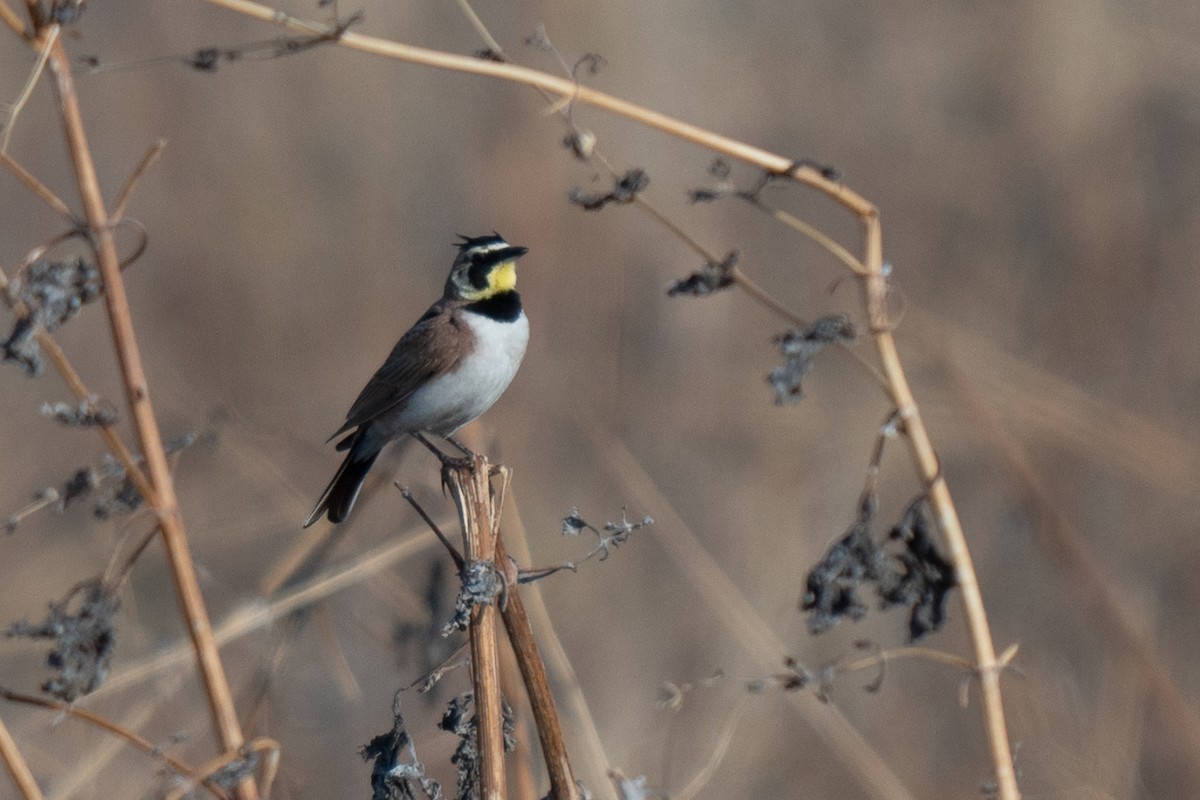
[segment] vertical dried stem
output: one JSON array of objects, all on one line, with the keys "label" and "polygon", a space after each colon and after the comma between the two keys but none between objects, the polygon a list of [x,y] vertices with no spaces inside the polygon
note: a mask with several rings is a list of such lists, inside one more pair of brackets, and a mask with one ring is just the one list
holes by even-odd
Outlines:
[{"label": "vertical dried stem", "polygon": [[985,722],[1000,800],[1018,800],[1020,794],[1017,785],[1000,689],[1000,669],[974,565],[949,488],[942,473],[939,461],[901,364],[887,309],[887,282],[883,266],[881,228],[878,213],[863,214],[866,275],[861,282],[863,298],[880,361],[892,400],[903,423],[916,469],[927,489],[929,500],[955,569],[974,652],[982,699]]},{"label": "vertical dried stem", "polygon": [[4,722],[0,719],[0,754],[12,777],[14,782],[26,800],[43,800],[44,796]]},{"label": "vertical dried stem", "polygon": [[[499,654],[497,636],[497,610],[494,602],[476,606],[472,615],[469,632],[480,767],[480,796],[486,800],[499,800],[506,795],[503,724],[499,672]],[[492,513],[488,460],[477,454],[466,467],[449,467],[449,478],[458,508],[464,536],[464,553],[468,570],[474,565],[495,561],[496,556],[496,528]]]},{"label": "vertical dried stem", "polygon": [[[226,752],[236,751],[244,740],[197,579],[163,444],[151,403],[107,210],[104,203],[79,108],[70,61],[57,37],[49,48],[49,64],[60,103],[64,130],[84,209],[89,235],[96,252],[105,288],[104,297],[131,415],[140,442],[152,489],[151,495],[144,498],[157,517],[177,591],[195,651],[220,746]],[[249,778],[238,787],[238,798],[253,800],[259,794]],[[55,26],[40,28],[37,45],[44,43]],[[32,6],[35,27],[39,21]]]},{"label": "vertical dried stem", "polygon": [[515,570],[503,544],[502,538],[498,534],[495,555],[497,562],[505,573],[509,591],[502,613],[505,627],[519,666],[533,713],[551,785],[551,796],[556,800],[578,800],[579,795],[567,754],[560,721],[543,660],[535,640],[526,610],[517,589]]}]

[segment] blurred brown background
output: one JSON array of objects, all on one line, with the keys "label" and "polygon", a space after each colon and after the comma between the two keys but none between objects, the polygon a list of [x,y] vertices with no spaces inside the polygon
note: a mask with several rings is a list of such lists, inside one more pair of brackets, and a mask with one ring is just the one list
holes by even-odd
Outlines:
[{"label": "blurred brown background", "polygon": [[[515,503],[537,565],[579,556],[591,542],[560,539],[560,519],[575,505],[591,523],[650,514],[659,521],[606,561],[543,582],[543,596],[597,725],[607,764],[586,748],[581,719],[567,713],[581,777],[602,797],[606,765],[676,792],[705,764],[730,724],[734,739],[702,797],[882,797],[888,779],[919,799],[976,797],[990,770],[975,691],[960,708],[961,673],[918,659],[891,664],[879,693],[862,691],[873,672],[840,678],[825,709],[809,697],[745,696],[744,682],[779,670],[787,653],[814,667],[848,654],[858,638],[889,648],[905,644],[903,613],[877,614],[813,639],[796,607],[806,571],[850,522],[886,402],[846,354],[823,353],[799,406],[775,407],[764,377],[778,359],[770,338],[787,327],[734,290],[708,299],[667,298],[664,288],[700,265],[694,254],[634,207],[586,213],[566,202],[569,189],[604,190],[609,180],[562,148],[563,124],[529,88],[325,48],[282,59],[245,58],[206,75],[180,63],[194,49],[271,40],[281,32],[200,2],[92,4],[68,43],[72,55],[96,55],[107,69],[78,80],[90,136],[109,199],[152,141],[168,138],[165,156],[142,180],[130,212],[150,231],[149,251],[126,276],[163,433],[201,432],[175,471],[213,619],[262,601],[261,580],[301,537],[299,524],[338,462],[324,440],[397,337],[440,292],[456,235],[496,231],[530,248],[519,277],[534,335],[519,378],[481,425],[487,452],[513,468]],[[1197,795],[1197,613],[1200,337],[1200,7],[1188,2],[1030,3],[616,2],[478,4],[477,11],[516,61],[558,73],[555,57],[521,44],[541,23],[568,62],[593,51],[608,60],[589,85],[779,153],[832,164],[882,211],[886,255],[903,302],[900,346],[972,544],[998,648],[1021,644],[1004,686],[1023,790],[1032,798],[1159,798]],[[333,595],[314,613],[247,634],[223,650],[241,709],[284,747],[276,798],[368,797],[367,771],[354,749],[389,727],[392,692],[421,675],[421,644],[396,644],[397,627],[429,624],[421,599],[436,552],[431,548]],[[744,269],[803,317],[857,309],[857,292],[834,261],[810,242],[735,201],[691,207],[686,190],[711,183],[708,152],[583,106],[574,115],[618,168],[645,167],[652,180],[646,198],[715,254],[740,249]],[[103,567],[120,536],[148,525],[145,516],[98,524],[85,506],[30,518],[0,542],[0,621],[40,617],[47,603]],[[0,516],[102,455],[99,438],[40,418],[40,402],[68,398],[54,374],[30,381],[7,365],[0,373]],[[152,797],[158,764],[73,721],[0,705],[50,797]],[[85,703],[161,743],[187,733],[174,751],[196,763],[212,754],[207,716],[189,670],[176,668]],[[452,528],[430,455],[412,450],[391,462],[324,562],[334,568],[421,526],[388,482],[398,478]],[[183,636],[158,545],[143,558],[125,595],[115,673],[149,658]],[[466,54],[483,47],[455,3],[368,3],[359,31]],[[76,202],[50,91],[40,87],[18,123],[9,152],[72,203]],[[7,272],[63,223],[9,177],[0,178],[0,262]],[[714,558],[784,649],[754,652],[708,601],[728,589],[687,579],[679,549]],[[102,310],[91,306],[59,338],[91,387],[116,402],[121,398]],[[423,762],[451,786],[450,737],[433,729],[443,700],[464,687],[462,673],[449,676],[437,703],[407,694],[403,705]],[[769,197],[855,248],[857,224],[828,201],[802,188],[778,188]],[[46,676],[43,645],[11,640],[0,645],[0,685],[32,691]],[[884,458],[883,516],[891,520],[918,489],[901,443]],[[808,719],[844,713],[879,760],[843,755]],[[16,99],[33,57],[9,34],[0,50],[0,100]],[[678,713],[655,707],[659,684],[701,680],[720,668],[726,680],[689,694]],[[969,654],[957,594],[933,648]],[[758,176],[735,166],[740,186]]]}]

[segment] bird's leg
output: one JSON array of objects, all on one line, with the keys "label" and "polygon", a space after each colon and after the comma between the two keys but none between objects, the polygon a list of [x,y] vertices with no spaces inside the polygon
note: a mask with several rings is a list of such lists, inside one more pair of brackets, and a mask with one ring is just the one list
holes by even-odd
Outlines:
[{"label": "bird's leg", "polygon": [[443,437],[447,441],[451,443],[455,447],[468,459],[475,459],[476,454],[457,440],[451,436],[448,435]]},{"label": "bird's leg", "polygon": [[428,440],[423,433],[414,431],[411,435],[425,446],[438,457],[444,467],[465,467],[470,465],[474,458],[474,453],[448,437],[444,437],[458,448],[464,455],[460,457],[451,456]]}]

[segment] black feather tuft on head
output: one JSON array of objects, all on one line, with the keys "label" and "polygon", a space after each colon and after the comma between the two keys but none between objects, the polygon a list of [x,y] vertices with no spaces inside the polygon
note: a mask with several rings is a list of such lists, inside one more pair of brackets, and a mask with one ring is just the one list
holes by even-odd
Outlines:
[{"label": "black feather tuft on head", "polygon": [[507,243],[500,234],[493,232],[493,234],[476,237],[470,237],[460,234],[455,234],[463,241],[454,243],[461,251],[465,251],[469,249],[491,245],[505,245]]}]

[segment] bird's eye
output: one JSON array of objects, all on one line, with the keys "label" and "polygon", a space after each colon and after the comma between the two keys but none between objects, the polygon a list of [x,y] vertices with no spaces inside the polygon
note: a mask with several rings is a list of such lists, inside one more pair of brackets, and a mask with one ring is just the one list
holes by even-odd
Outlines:
[{"label": "bird's eye", "polygon": [[468,278],[472,286],[481,290],[487,288],[489,284],[488,277],[490,270],[490,262],[486,261],[481,254],[472,256],[470,266],[468,269]]}]

